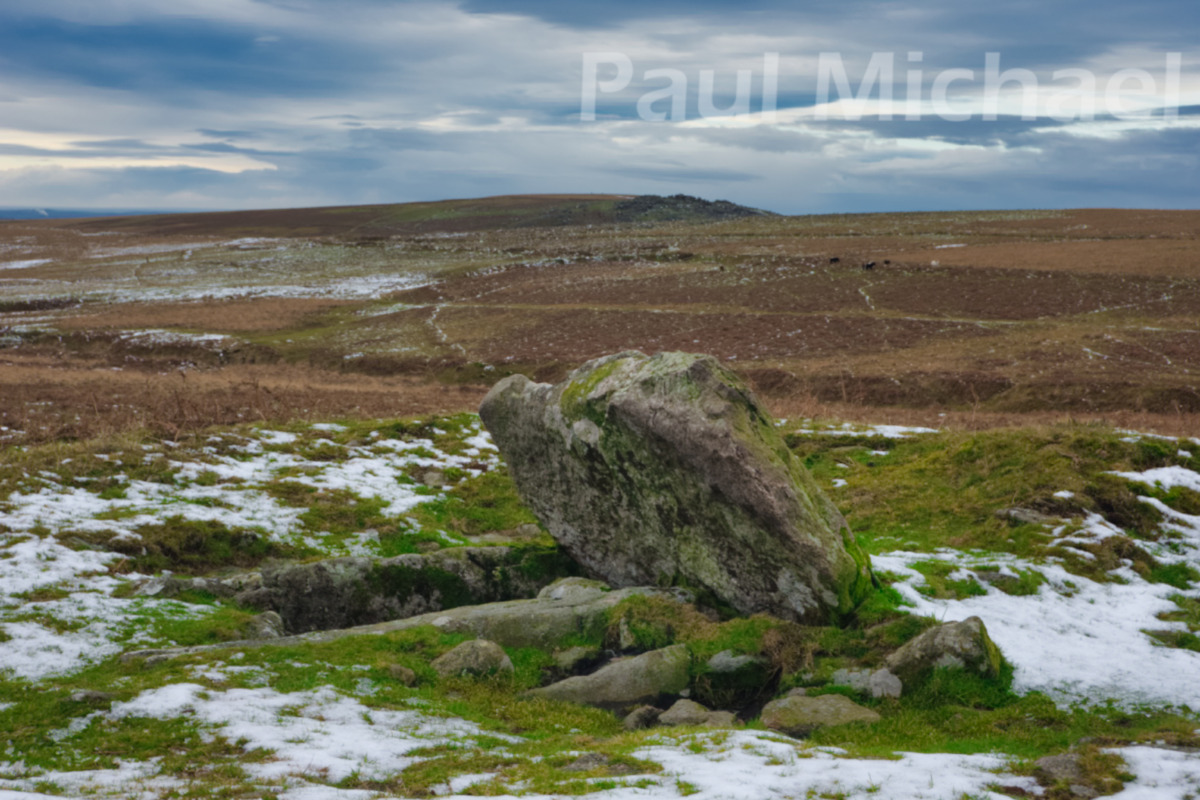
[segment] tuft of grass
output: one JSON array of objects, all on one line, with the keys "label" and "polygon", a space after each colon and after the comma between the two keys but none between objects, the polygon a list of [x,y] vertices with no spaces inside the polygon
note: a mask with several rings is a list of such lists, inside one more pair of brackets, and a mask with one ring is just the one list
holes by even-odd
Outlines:
[{"label": "tuft of grass", "polygon": [[1085,489],[1086,495],[1092,502],[1096,511],[1110,522],[1126,531],[1127,534],[1143,538],[1157,538],[1158,525],[1164,520],[1162,514],[1152,506],[1140,500],[1138,494],[1132,491],[1130,482],[1115,475],[1100,474],[1092,477]]},{"label": "tuft of grass", "polygon": [[1186,624],[1189,630],[1193,632],[1200,631],[1200,599],[1179,594],[1174,594],[1169,599],[1178,606],[1176,611],[1164,612],[1158,615],[1159,619],[1166,621],[1182,622]]},{"label": "tuft of grass", "polygon": [[1188,631],[1147,631],[1148,635],[1152,637],[1156,642],[1164,646],[1196,652],[1200,652],[1200,636]]},{"label": "tuft of grass", "polygon": [[1147,576],[1150,581],[1158,583],[1163,583],[1182,590],[1189,589],[1193,583],[1200,581],[1200,571],[1186,562],[1177,562],[1170,564],[1157,564],[1151,567]]},{"label": "tuft of grass", "polygon": [[12,595],[16,599],[20,599],[28,603],[52,602],[64,599],[70,596],[70,592],[60,587],[44,587]]},{"label": "tuft of grass", "polygon": [[301,549],[272,540],[261,531],[250,529],[232,529],[217,521],[190,520],[177,515],[158,523],[139,526],[136,530],[139,539],[113,538],[101,542],[108,548],[127,556],[129,564],[136,571],[150,574],[166,570],[186,574],[202,574],[226,567],[250,568],[269,558],[299,557],[305,553]]},{"label": "tuft of grass", "polygon": [[411,515],[422,528],[444,530],[457,535],[470,537],[492,532],[510,531],[527,524],[537,524],[537,519],[521,500],[506,468],[500,467],[461,481],[442,498],[431,500],[417,507]]},{"label": "tuft of grass", "polygon": [[936,560],[913,562],[912,568],[921,573],[925,579],[925,583],[917,587],[917,591],[927,596],[940,599],[964,599],[968,597],[987,595],[987,590],[973,575],[963,578],[950,578],[954,573],[960,572],[962,568],[952,563]]}]

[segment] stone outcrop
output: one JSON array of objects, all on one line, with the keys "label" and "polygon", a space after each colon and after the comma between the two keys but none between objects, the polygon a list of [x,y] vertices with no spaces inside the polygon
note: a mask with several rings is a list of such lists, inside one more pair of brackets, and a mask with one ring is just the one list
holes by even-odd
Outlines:
[{"label": "stone outcrop", "polygon": [[744,613],[767,612],[789,619],[821,623],[853,609],[872,585],[868,562],[840,513],[781,439],[768,416],[741,381],[712,357],[668,352],[650,357],[632,351],[591,361],[557,385],[537,384],[520,375],[503,379],[487,395],[479,412],[507,462],[522,497],[565,550],[588,571],[615,586],[682,584]]},{"label": "stone outcrop", "polygon": [[596,638],[608,623],[611,610],[620,603],[634,596],[672,597],[670,593],[651,588],[632,587],[613,591],[598,582],[568,578],[545,587],[535,599],[514,600],[475,606],[464,606],[391,621],[342,629],[318,631],[272,639],[246,640],[211,645],[130,651],[121,656],[122,662],[141,661],[156,658],[167,658],[218,649],[301,645],[306,643],[329,642],[352,636],[381,634],[431,625],[446,633],[460,633],[494,641],[505,647],[518,648],[532,647],[551,651],[569,637]]},{"label": "stone outcrop", "polygon": [[338,558],[303,564],[280,564],[263,568],[260,581],[253,588],[236,595],[239,602],[279,613],[289,633],[345,628],[403,618],[455,607],[528,597],[566,572],[566,560],[541,548],[463,547],[382,559],[359,557]]},{"label": "stone outcrop", "polygon": [[526,692],[529,696],[570,702],[618,711],[624,711],[640,705],[649,704],[664,696],[677,695],[687,688],[689,680],[690,655],[686,645],[679,644],[613,662],[588,675],[577,676]]},{"label": "stone outcrop", "polygon": [[770,702],[762,709],[761,720],[766,727],[792,736],[802,737],[810,734],[818,728],[859,722],[872,723],[881,719],[879,714],[855,703],[843,695],[829,694],[812,697],[801,695],[791,695]]},{"label": "stone outcrop", "polygon": [[907,686],[926,678],[937,668],[959,668],[989,678],[999,677],[1003,662],[999,650],[989,637],[981,618],[971,617],[963,621],[942,624],[928,630],[911,640],[886,658],[884,666]]}]

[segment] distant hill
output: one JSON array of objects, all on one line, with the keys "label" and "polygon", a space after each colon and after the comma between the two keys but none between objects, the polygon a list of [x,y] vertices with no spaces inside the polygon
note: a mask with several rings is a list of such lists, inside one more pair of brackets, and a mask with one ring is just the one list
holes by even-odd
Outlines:
[{"label": "distant hill", "polygon": [[294,236],[342,236],[366,239],[395,235],[429,233],[458,233],[482,230],[648,222],[703,222],[772,214],[722,200],[710,201],[690,196],[566,195],[516,195],[431,202],[359,206],[173,214],[154,214],[117,219],[100,219],[82,224],[81,229],[114,230],[165,235]]}]

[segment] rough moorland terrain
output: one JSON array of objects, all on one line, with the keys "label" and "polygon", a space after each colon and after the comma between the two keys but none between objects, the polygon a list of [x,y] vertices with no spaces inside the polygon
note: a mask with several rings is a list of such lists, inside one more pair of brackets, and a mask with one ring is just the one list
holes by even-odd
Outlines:
[{"label": "rough moorland terrain", "polygon": [[[370,798],[480,795],[744,798],[1178,798],[1199,796],[1200,450],[1195,404],[1195,213],[1100,211],[780,218],[691,200],[578,197],[495,199],[393,207],[5,224],[0,290],[0,800],[82,797]],[[827,622],[738,614],[674,585],[609,591],[587,582],[523,502],[476,410],[487,388],[509,372],[555,381],[590,356],[628,348],[709,352],[757,385],[787,449],[837,507],[869,561],[876,581],[851,613]],[[661,698],[670,710],[636,717],[562,699],[546,688],[668,655],[674,671]],[[880,680],[921,637],[971,617],[981,620],[1004,662],[984,675],[946,667],[894,687]],[[852,714],[842,726],[778,723],[797,701]],[[447,666],[484,632],[501,643],[486,667]],[[592,608],[570,631],[543,624],[543,606]]]},{"label": "rough moorland terrain", "polygon": [[0,423],[35,439],[152,425],[175,426],[311,415],[473,410],[488,385],[510,371],[553,380],[588,358],[626,349],[707,352],[738,366],[779,416],[820,413],[871,421],[984,425],[1017,419],[1103,419],[1137,429],[1183,434],[1200,406],[1197,247],[1200,212],[1094,210],[783,217],[756,213],[730,218],[724,206],[597,196],[551,196],[353,208],[3,223],[0,271]]}]

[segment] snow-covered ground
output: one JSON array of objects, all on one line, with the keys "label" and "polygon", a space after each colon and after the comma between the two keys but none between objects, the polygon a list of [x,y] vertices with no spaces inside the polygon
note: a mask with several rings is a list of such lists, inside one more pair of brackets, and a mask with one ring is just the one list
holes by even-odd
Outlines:
[{"label": "snow-covered ground", "polygon": [[[126,480],[118,496],[104,497],[83,485],[64,485],[54,472],[28,476],[24,488],[0,500],[0,538],[0,621],[8,638],[0,641],[0,670],[27,680],[70,671],[108,656],[139,640],[134,625],[147,605],[156,605],[160,613],[186,614],[180,603],[157,603],[147,598],[121,599],[111,596],[119,581],[108,574],[109,565],[123,558],[118,553],[72,548],[57,540],[56,534],[112,533],[136,540],[138,527],[176,517],[256,530],[280,542],[318,546],[333,555],[369,555],[372,540],[335,541],[299,524],[304,509],[288,506],[264,490],[268,482],[279,477],[320,490],[347,490],[364,499],[379,498],[387,514],[399,516],[434,497],[404,476],[410,468],[460,468],[465,475],[476,474],[471,464],[496,462],[498,456],[485,431],[471,432],[462,456],[442,453],[431,439],[374,439],[370,445],[343,446],[325,438],[306,439],[308,449],[335,451],[337,460],[310,458],[276,449],[297,442],[295,433],[261,429],[231,442],[214,438],[203,461],[174,461],[170,447],[145,453],[145,463],[163,462],[163,470],[175,474],[172,483]],[[43,589],[66,590],[66,597],[36,603],[38,619],[71,622],[69,627],[42,624],[38,621],[13,621],[12,616],[28,612],[23,595]],[[331,428],[317,424],[312,430],[325,434]]]},{"label": "snow-covered ground", "polygon": [[[1160,646],[1145,631],[1188,630],[1183,623],[1159,620],[1156,615],[1177,609],[1170,596],[1200,597],[1199,588],[1183,590],[1161,583],[1149,583],[1126,565],[1113,573],[1121,582],[1099,583],[1071,573],[1056,563],[1028,563],[1006,555],[989,552],[973,554],[947,549],[935,554],[898,552],[872,557],[873,568],[904,576],[905,580],[894,585],[919,613],[950,622],[978,615],[1007,659],[1015,665],[1015,688],[1019,691],[1040,690],[1063,702],[1106,702],[1109,698],[1124,704],[1186,705],[1200,709],[1200,653]],[[929,599],[915,589],[925,580],[910,564],[933,558],[960,566],[959,579],[972,577],[972,565],[1002,566],[1016,576],[1018,570],[1036,570],[1047,580],[1034,595],[1011,596],[979,580],[987,595],[954,600]],[[1152,497],[1140,498],[1165,514],[1164,530],[1173,534],[1169,543],[1140,542],[1159,562],[1200,565],[1200,517],[1179,513]],[[1119,474],[1132,481],[1166,489],[1179,485],[1200,490],[1200,474],[1179,466]],[[1096,514],[1089,514],[1081,529],[1059,536],[1059,542],[1098,541],[1121,532]]]},{"label": "snow-covered ground", "polygon": [[[176,476],[173,484],[128,479],[120,496],[101,497],[83,484],[67,484],[51,472],[28,476],[25,487],[0,501],[0,576],[0,673],[31,683],[78,669],[139,642],[136,619],[149,607],[169,616],[196,613],[176,602],[111,596],[120,579],[108,573],[117,554],[64,546],[53,535],[67,532],[110,531],[133,538],[139,525],[177,515],[255,528],[282,542],[315,535],[300,532],[299,512],[266,493],[264,483],[281,477],[325,490],[343,489],[385,501],[388,514],[400,515],[437,495],[421,494],[403,477],[411,466],[442,469],[497,462],[496,450],[482,429],[468,430],[462,455],[443,453],[431,439],[377,439],[353,446],[334,443],[338,427],[326,425],[302,433],[260,430],[215,440],[201,460],[176,460],[169,445],[144,453],[147,463],[163,460]],[[1180,629],[1183,624],[1160,621],[1155,615],[1175,608],[1171,595],[1200,596],[1200,592],[1146,582],[1130,568],[1117,571],[1123,582],[1098,583],[1070,573],[1058,563],[1028,563],[1004,554],[944,550],[934,554],[897,551],[874,557],[874,568],[902,578],[895,586],[916,611],[950,621],[978,615],[1015,670],[1015,689],[1043,691],[1063,704],[1099,702],[1200,707],[1200,653],[1158,646],[1145,631]],[[243,765],[254,781],[286,800],[364,800],[391,795],[334,785],[346,777],[382,781],[422,757],[413,751],[440,744],[471,748],[485,733],[472,723],[427,715],[419,709],[382,709],[362,703],[371,686],[347,694],[328,686],[287,693],[268,687],[212,689],[237,668],[220,663],[195,674],[195,680],[148,690],[128,701],[63,723],[63,737],[97,719],[188,718],[210,734],[273,752],[271,760]],[[857,800],[1004,798],[1000,786],[1041,794],[1033,779],[1016,775],[1004,755],[898,754],[894,760],[862,759],[760,731],[740,730],[653,741],[632,755],[662,764],[662,773],[624,777],[595,796],[604,800],[688,796],[704,800],[836,797]],[[154,760],[123,762],[115,769],[66,772],[26,770],[0,730],[0,800],[58,797],[157,797],[188,790],[184,778],[162,774]],[[1175,800],[1200,795],[1200,757],[1164,747],[1141,746],[1116,749],[1134,777],[1116,797],[1122,800]],[[987,594],[956,600],[931,599],[916,590],[924,579],[911,565],[935,558],[957,566],[956,580],[970,577],[973,570],[1038,571],[1047,580],[1034,595],[1010,596],[980,580]],[[1172,547],[1147,545],[1159,559],[1200,565],[1200,520],[1143,497],[1165,513]],[[1200,473],[1178,467],[1121,475],[1149,485],[1200,488]],[[459,775],[437,789],[450,798],[521,787],[489,786],[497,775]],[[1066,540],[1098,540],[1115,532],[1102,518],[1087,518],[1078,526],[1051,531]],[[66,596],[36,603],[38,618],[27,618],[29,592],[63,589]],[[930,431],[879,426],[868,432],[895,438]],[[315,457],[314,450],[337,451],[335,459]],[[0,712],[20,700],[0,696]],[[49,783],[59,787],[55,795],[38,793]],[[489,731],[488,742],[509,738]]]}]

